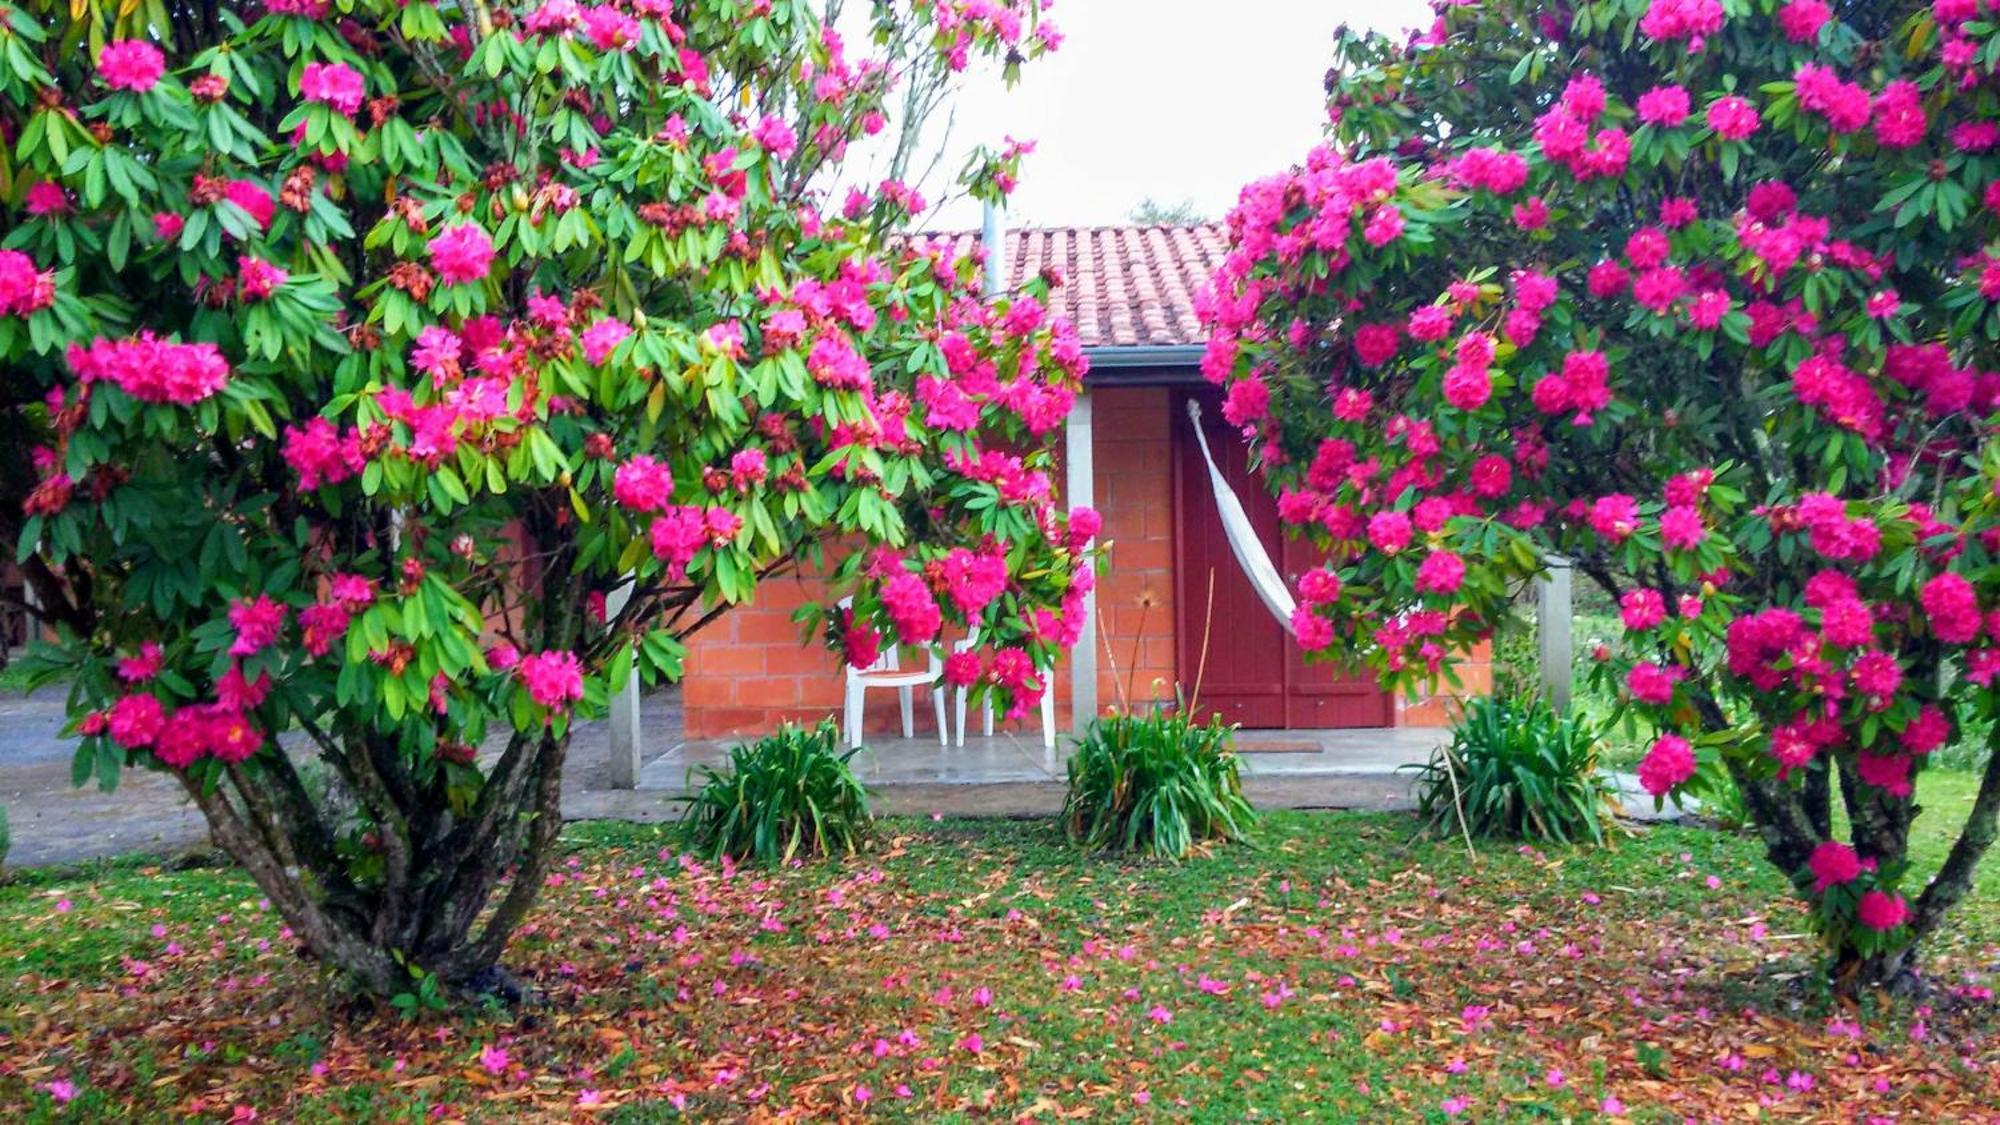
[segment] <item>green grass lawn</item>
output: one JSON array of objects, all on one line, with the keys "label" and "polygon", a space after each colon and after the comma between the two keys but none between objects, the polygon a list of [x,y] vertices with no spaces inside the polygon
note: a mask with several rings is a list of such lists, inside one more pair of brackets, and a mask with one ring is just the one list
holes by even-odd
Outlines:
[{"label": "green grass lawn", "polygon": [[248,1106],[266,1120],[569,1119],[582,1112],[618,1121],[879,1116],[898,1119],[1478,1120],[1591,1118],[1609,1109],[1643,1122],[1763,1113],[1851,1118],[1875,1112],[1958,1121],[2000,1102],[1989,1071],[1996,1024],[1978,965],[1992,962],[2000,917],[1991,894],[1971,904],[1939,945],[1933,1010],[1839,1010],[1815,985],[1802,917],[1745,837],[1668,827],[1592,852],[1412,841],[1408,816],[1280,813],[1266,818],[1257,849],[1229,848],[1184,864],[1129,864],[1077,855],[1045,823],[894,821],[856,858],[773,873],[684,865],[657,826],[573,825],[564,862],[507,961],[541,993],[534,1007],[405,1017],[352,1011],[293,947],[250,885],[232,870],[167,871],[128,859],[74,872],[27,872],[0,894],[0,1105],[26,1106],[26,1118],[225,1118]]}]

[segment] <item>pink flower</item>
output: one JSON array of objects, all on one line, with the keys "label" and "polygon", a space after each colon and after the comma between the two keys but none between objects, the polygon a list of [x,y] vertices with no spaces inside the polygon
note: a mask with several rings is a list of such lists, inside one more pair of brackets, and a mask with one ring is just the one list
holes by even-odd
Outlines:
[{"label": "pink flower", "polygon": [[1408,546],[1413,536],[1413,526],[1410,517],[1402,511],[1386,510],[1375,513],[1368,521],[1367,534],[1370,543],[1383,554],[1395,555]]},{"label": "pink flower", "polygon": [[224,199],[245,211],[258,225],[261,229],[268,230],[275,217],[277,201],[275,195],[261,184],[247,180],[232,180],[224,188]]},{"label": "pink flower", "polygon": [[1465,562],[1455,553],[1445,550],[1436,550],[1429,554],[1418,566],[1415,577],[1415,588],[1419,593],[1432,592],[1447,594],[1455,593],[1462,585],[1466,570]]},{"label": "pink flower", "polygon": [[121,680],[133,684],[146,682],[157,676],[163,666],[163,655],[159,645],[153,641],[149,640],[142,643],[139,655],[123,658],[118,662],[117,674]]},{"label": "pink flower", "polygon": [[303,646],[310,657],[325,656],[333,644],[345,634],[350,624],[350,612],[340,604],[324,603],[311,606],[301,611],[299,616]]},{"label": "pink flower", "polygon": [[81,382],[110,381],[141,402],[192,405],[220,391],[229,379],[230,369],[214,344],[179,344],[161,341],[146,333],[129,340],[96,339],[86,348],[72,344],[65,359]]},{"label": "pink flower", "polygon": [[340,62],[329,63],[309,62],[304,65],[299,78],[299,93],[306,100],[327,105],[344,116],[351,117],[362,105],[366,98],[364,77],[352,67]]},{"label": "pink flower", "polygon": [[780,160],[788,159],[797,149],[797,137],[795,131],[782,119],[774,115],[765,115],[752,133],[760,146]]},{"label": "pink flower", "polygon": [[1443,381],[1443,394],[1447,402],[1457,409],[1469,412],[1477,410],[1487,402],[1491,394],[1491,373],[1488,367],[1459,364],[1448,370]]},{"label": "pink flower", "polygon": [[36,270],[33,260],[21,252],[10,250],[0,250],[0,314],[25,317],[50,306],[55,298],[54,272]]},{"label": "pink flower", "polygon": [[899,640],[906,644],[927,643],[935,639],[942,624],[942,616],[928,586],[919,575],[902,570],[882,585],[881,596],[884,607],[897,630]]},{"label": "pink flower", "polygon": [[1917,716],[1911,720],[1899,736],[1899,742],[1904,749],[1913,754],[1920,755],[1928,754],[1943,745],[1950,739],[1952,732],[1951,722],[1937,706],[1927,704],[1921,708]]},{"label": "pink flower", "polygon": [[1889,894],[1879,890],[1870,890],[1862,895],[1857,907],[1857,919],[1867,928],[1881,932],[1893,930],[1909,920],[1909,910],[1902,896]]},{"label": "pink flower", "polygon": [[1851,133],[1861,128],[1869,119],[1870,99],[1865,89],[1856,84],[1841,80],[1831,68],[1815,63],[1808,63],[1799,67],[1794,76],[1795,92],[1801,107],[1825,116],[1831,130],[1837,134]]},{"label": "pink flower", "polygon": [[609,317],[599,319],[583,332],[581,341],[586,359],[595,366],[604,364],[615,348],[631,335],[632,329],[622,321]]},{"label": "pink flower", "polygon": [[1706,121],[1709,127],[1725,140],[1742,141],[1755,133],[1761,125],[1761,119],[1756,109],[1743,97],[1729,94],[1711,104],[1707,110]]},{"label": "pink flower", "polygon": [[1639,520],[1636,500],[1628,495],[1614,494],[1597,499],[1590,510],[1589,523],[1599,536],[1612,543],[1621,542],[1637,530]]},{"label": "pink flower", "polygon": [[143,94],[154,88],[165,71],[164,55],[150,43],[136,40],[118,40],[106,44],[99,57],[98,74],[108,88]]},{"label": "pink flower", "polygon": [[662,511],[672,503],[674,484],[669,466],[646,454],[640,454],[621,465],[614,475],[613,488],[614,499],[620,504],[636,512],[645,513]]},{"label": "pink flower", "polygon": [[1657,41],[1689,40],[1689,53],[1697,53],[1703,49],[1706,37],[1720,31],[1726,16],[1719,0],[1653,0],[1638,24],[1639,29],[1647,38]]},{"label": "pink flower", "polygon": [[1660,531],[1663,544],[1669,549],[1691,551],[1699,547],[1706,538],[1707,530],[1698,510],[1692,506],[1676,505],[1667,508],[1660,517]]},{"label": "pink flower", "polygon": [[25,211],[32,217],[41,217],[64,214],[72,210],[70,197],[60,184],[42,179],[31,185],[24,196]]},{"label": "pink flower", "polygon": [[1794,43],[1810,43],[1817,39],[1821,29],[1831,16],[1831,9],[1821,0],[1791,0],[1779,10],[1778,21],[1787,38]]},{"label": "pink flower", "polygon": [[1622,622],[1627,630],[1642,631],[1654,628],[1665,620],[1667,612],[1664,596],[1658,591],[1650,588],[1639,587],[1628,591],[1620,600]]},{"label": "pink flower", "polygon": [[1927,130],[1927,120],[1922,104],[1922,95],[1915,83],[1908,80],[1898,80],[1888,84],[1874,101],[1873,126],[1877,142],[1885,148],[1896,149],[1909,148],[1923,141]]},{"label": "pink flower", "polygon": [[637,19],[610,4],[604,4],[583,10],[581,21],[586,37],[601,51],[626,51],[636,44],[642,33],[642,27]]},{"label": "pink flower", "polygon": [[1650,661],[1640,661],[1634,665],[1627,675],[1627,689],[1636,701],[1661,706],[1669,704],[1678,681],[1684,677],[1684,670],[1680,666],[1663,667]]},{"label": "pink flower", "polygon": [[1643,788],[1654,797],[1663,797],[1675,787],[1693,776],[1696,769],[1696,760],[1691,745],[1681,736],[1672,733],[1663,735],[1654,742],[1637,769],[1638,778]]},{"label": "pink flower", "polygon": [[1921,589],[1919,599],[1934,636],[1947,644],[1965,644],[1977,639],[1983,625],[1977,595],[1970,582],[1957,573],[1947,571],[1934,576]]},{"label": "pink flower", "polygon": [[1844,844],[1829,840],[1819,844],[1810,856],[1808,866],[1814,877],[1814,891],[1819,894],[1832,886],[1846,884],[1858,878],[1863,869],[1860,859],[1853,849]]},{"label": "pink flower", "polygon": [[121,697],[109,710],[108,733],[114,742],[125,749],[137,749],[150,746],[160,732],[165,716],[165,710],[159,700],[150,694],[136,693]]},{"label": "pink flower", "polygon": [[532,700],[542,707],[553,710],[566,710],[570,704],[582,699],[584,692],[582,664],[575,654],[567,651],[553,650],[522,657],[515,669],[515,676],[527,689]]},{"label": "pink flower", "polygon": [[236,638],[228,651],[232,656],[245,657],[253,655],[267,647],[275,641],[284,624],[287,612],[284,606],[264,594],[253,600],[234,599],[227,613],[227,618],[236,631]]},{"label": "pink flower", "polygon": [[431,261],[441,280],[449,284],[471,283],[483,280],[489,272],[495,253],[491,239],[477,223],[465,223],[448,229],[434,236],[428,245]]},{"label": "pink flower", "polygon": [[1669,84],[1649,89],[1637,99],[1636,107],[1639,118],[1642,122],[1663,127],[1676,127],[1685,121],[1692,111],[1689,94],[1683,87]]},{"label": "pink flower", "polygon": [[1400,209],[1393,204],[1386,204],[1376,209],[1364,226],[1364,238],[1370,246],[1380,248],[1400,238],[1404,230],[1405,221]]},{"label": "pink flower", "polygon": [[1378,367],[1392,359],[1400,347],[1401,327],[1393,323],[1362,325],[1354,332],[1354,345],[1357,356],[1364,367]]},{"label": "pink flower", "polygon": [[955,548],[944,558],[942,567],[945,593],[966,616],[976,616],[1004,590],[1008,579],[1005,556],[997,552],[976,552],[963,548]]},{"label": "pink flower", "polygon": [[289,279],[287,271],[254,256],[243,255],[238,258],[238,293],[247,303],[266,299]]},{"label": "pink flower", "polygon": [[480,1065],[489,1075],[498,1076],[505,1074],[509,1065],[509,1054],[507,1050],[496,1045],[488,1045],[482,1049],[479,1058]]},{"label": "pink flower", "polygon": [[323,417],[312,417],[303,426],[287,425],[282,457],[298,475],[300,489],[308,491],[342,482],[362,470],[365,463],[358,432],[350,431],[344,438],[333,423]]},{"label": "pink flower", "polygon": [[329,580],[329,593],[334,600],[352,609],[363,608],[373,603],[375,596],[374,581],[353,573],[334,573]]}]

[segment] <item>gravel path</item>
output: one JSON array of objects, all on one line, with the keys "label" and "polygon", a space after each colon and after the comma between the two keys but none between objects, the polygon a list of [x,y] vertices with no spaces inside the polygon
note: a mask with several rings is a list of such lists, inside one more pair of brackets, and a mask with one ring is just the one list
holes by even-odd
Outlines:
[{"label": "gravel path", "polygon": [[[65,691],[48,687],[31,695],[0,694],[0,800],[11,818],[12,848],[5,861],[10,867],[58,864],[137,852],[174,854],[206,843],[206,823],[175,781],[161,773],[140,769],[124,770],[116,791],[105,794],[93,783],[79,789],[70,785],[75,740],[63,737]],[[617,818],[644,821],[670,819],[679,807],[657,792],[610,789],[608,735],[602,722],[577,727],[564,780],[564,816],[569,819]],[[643,711],[647,738],[661,751],[677,745],[681,723],[677,690],[649,696]]]}]

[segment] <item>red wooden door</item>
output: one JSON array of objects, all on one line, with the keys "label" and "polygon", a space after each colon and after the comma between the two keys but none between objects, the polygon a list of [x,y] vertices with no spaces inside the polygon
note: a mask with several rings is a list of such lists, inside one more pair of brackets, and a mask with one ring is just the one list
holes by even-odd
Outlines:
[{"label": "red wooden door", "polygon": [[1178,394],[1172,416],[1174,431],[1177,677],[1203,720],[1211,713],[1249,729],[1316,729],[1392,726],[1393,704],[1370,675],[1352,676],[1330,663],[1305,661],[1302,652],[1261,600],[1231,551],[1185,403],[1191,396],[1202,404],[1204,428],[1219,469],[1241,502],[1266,549],[1295,591],[1297,574],[1315,562],[1312,546],[1281,535],[1276,503],[1263,481],[1249,470],[1243,437],[1221,419],[1219,396],[1206,391]]}]

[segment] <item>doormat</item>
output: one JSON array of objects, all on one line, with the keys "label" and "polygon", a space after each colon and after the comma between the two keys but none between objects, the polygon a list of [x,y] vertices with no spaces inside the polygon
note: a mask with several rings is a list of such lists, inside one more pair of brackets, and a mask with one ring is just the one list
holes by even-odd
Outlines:
[{"label": "doormat", "polygon": [[1235,750],[1239,753],[1317,753],[1323,748],[1317,743],[1312,741],[1260,740],[1238,740],[1235,745]]}]

